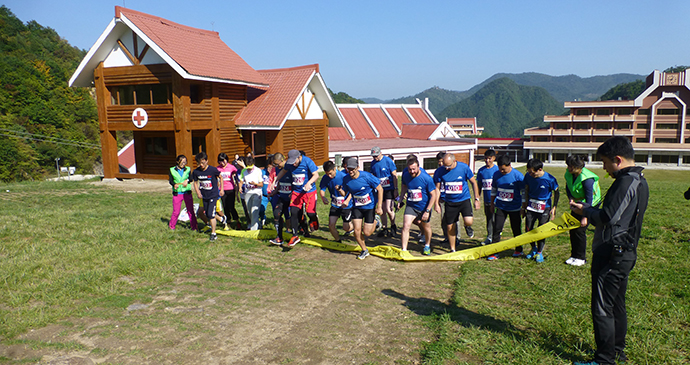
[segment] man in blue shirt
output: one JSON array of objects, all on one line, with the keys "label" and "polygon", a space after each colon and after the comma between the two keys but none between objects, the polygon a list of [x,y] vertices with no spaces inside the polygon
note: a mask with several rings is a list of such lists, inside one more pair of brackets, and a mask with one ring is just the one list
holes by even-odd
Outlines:
[{"label": "man in blue shirt", "polygon": [[[371,163],[370,172],[379,179],[384,192],[382,208],[385,214],[381,215],[381,224],[382,228],[377,237],[383,237],[387,235],[390,237],[395,237],[397,229],[395,222],[394,193],[397,187],[397,173],[395,163],[389,157],[382,154],[380,147],[373,147],[371,150],[371,156],[373,159]],[[392,224],[390,230],[387,227],[389,217]]]},{"label": "man in blue shirt", "polygon": [[[443,164],[443,159],[447,152],[444,151],[437,153],[436,158],[438,162],[438,167],[435,171],[433,175],[433,179],[435,183],[440,181],[440,184],[438,187],[439,197],[437,201],[437,207],[437,211],[441,216],[441,226],[443,233],[444,239],[443,244],[447,244],[449,242],[448,238],[447,229],[445,222],[445,188],[444,183],[440,180],[440,176],[441,176],[447,172]],[[456,243],[459,238],[458,224],[456,222]],[[438,212],[439,208],[441,212]]]},{"label": "man in blue shirt", "polygon": [[363,251],[356,257],[361,260],[370,255],[362,235],[369,237],[375,230],[374,214],[383,214],[381,206],[383,198],[383,190],[380,184],[380,180],[368,172],[358,170],[359,164],[357,158],[349,158],[347,164],[347,171],[348,175],[343,180],[343,185],[336,188],[339,192],[341,196],[347,196],[341,206],[348,206],[352,200],[353,206],[352,210],[353,216],[354,236]]},{"label": "man in blue shirt", "polygon": [[[444,157],[443,164],[446,171],[441,173],[435,181],[437,188],[440,188],[442,183],[445,187],[445,215],[444,219],[446,224],[451,251],[455,253],[456,235],[456,224],[462,216],[468,238],[473,238],[474,233],[471,227],[473,223],[472,200],[474,201],[475,209],[479,209],[479,204],[480,200],[478,187],[472,171],[467,164],[457,161],[454,154],[448,152]],[[472,196],[468,188],[471,183],[474,194]],[[440,214],[440,206],[436,203],[436,211]]]},{"label": "man in blue shirt", "polygon": [[406,252],[408,244],[410,228],[413,223],[417,225],[423,233],[425,238],[425,245],[423,249],[423,255],[431,255],[430,243],[432,234],[430,223],[432,209],[435,205],[438,198],[438,192],[432,178],[423,170],[419,169],[419,162],[416,156],[411,156],[406,161],[407,169],[403,171],[402,178],[401,197],[406,198],[407,203],[403,217],[403,226],[401,236],[401,242],[402,250]]},{"label": "man in blue shirt", "polygon": [[486,226],[487,234],[486,238],[482,243],[482,245],[491,244],[494,224],[494,215],[490,212],[491,204],[491,193],[493,180],[493,176],[498,170],[498,166],[494,163],[496,159],[496,153],[493,149],[489,149],[484,153],[485,161],[485,165],[480,168],[477,173],[477,184],[481,187],[482,191],[484,207],[484,211],[486,218]]},{"label": "man in blue shirt", "polygon": [[[525,231],[531,231],[536,223],[540,226],[555,218],[555,213],[559,198],[559,193],[557,180],[550,174],[543,170],[543,163],[538,159],[530,159],[527,164],[527,172],[524,177],[526,199],[522,206],[525,217]],[[543,252],[545,242],[545,238],[536,242],[531,243],[531,252],[525,257],[528,259],[534,258],[536,262],[540,263],[544,261]],[[553,203],[550,201],[553,195]]]},{"label": "man in blue shirt", "polygon": [[320,182],[320,188],[319,193],[324,204],[328,205],[329,203],[325,195],[325,191],[328,190],[331,196],[331,205],[329,215],[329,229],[335,241],[341,242],[340,236],[336,227],[336,222],[340,216],[343,220],[343,229],[347,232],[351,230],[352,210],[352,200],[347,206],[343,206],[346,197],[341,195],[335,187],[343,185],[343,179],[348,175],[343,171],[337,170],[334,162],[329,160],[322,165],[325,173]]},{"label": "man in blue shirt", "polygon": [[[509,155],[502,155],[497,158],[498,171],[493,175],[491,212],[494,214],[494,228],[492,242],[496,243],[500,242],[500,236],[503,229],[506,217],[509,217],[512,231],[515,238],[521,234],[521,222],[522,198],[524,195],[524,176],[518,171],[512,168]],[[521,257],[524,253],[521,245],[513,252],[513,257]],[[498,254],[488,256],[487,260],[494,260],[499,258]]]}]

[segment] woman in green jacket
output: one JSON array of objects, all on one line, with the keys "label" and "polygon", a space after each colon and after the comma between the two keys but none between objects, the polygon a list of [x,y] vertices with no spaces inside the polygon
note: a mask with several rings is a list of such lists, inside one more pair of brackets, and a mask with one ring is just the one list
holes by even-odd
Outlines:
[{"label": "woman in green jacket", "polygon": [[177,165],[170,168],[169,175],[169,182],[173,189],[173,210],[169,225],[170,229],[174,230],[180,214],[182,202],[184,201],[188,216],[189,216],[190,224],[192,230],[197,230],[197,220],[194,211],[192,192],[192,184],[191,171],[190,167],[186,166],[187,162],[187,157],[180,154],[177,158]]},{"label": "woman in green jacket", "polygon": [[[594,207],[598,206],[601,201],[601,193],[597,175],[585,168],[585,163],[583,158],[577,154],[566,157],[567,171],[565,172],[566,190],[568,197],[571,202],[584,202]],[[581,266],[586,263],[586,228],[588,224],[587,218],[571,212],[574,217],[581,221],[580,227],[576,229],[570,230],[571,252],[571,257],[566,261],[566,265]]]}]

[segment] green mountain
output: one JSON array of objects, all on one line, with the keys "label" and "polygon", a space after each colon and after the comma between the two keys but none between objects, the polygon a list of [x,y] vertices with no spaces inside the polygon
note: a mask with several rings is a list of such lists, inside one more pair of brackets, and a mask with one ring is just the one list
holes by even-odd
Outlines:
[{"label": "green mountain", "polygon": [[484,126],[486,134],[496,137],[519,137],[523,135],[523,129],[541,125],[543,121],[543,116],[549,114],[559,115],[565,111],[561,103],[554,98],[543,88],[539,87],[519,85],[514,81],[506,77],[492,81],[468,98],[447,107],[436,116],[439,121],[445,120],[446,117],[476,117],[479,125]]},{"label": "green mountain", "polygon": [[637,80],[632,82],[627,83],[623,83],[615,86],[602,95],[599,99],[602,100],[633,100],[645,90],[645,82],[642,80]]},{"label": "green mountain", "polygon": [[61,166],[75,166],[79,172],[92,173],[95,162],[100,159],[99,134],[96,104],[88,89],[69,88],[67,82],[86,52],[71,46],[52,29],[44,27],[34,21],[24,24],[6,6],[0,6],[0,136],[0,180],[7,181],[33,179],[55,170],[55,159],[59,157]]},{"label": "green mountain", "polygon": [[384,103],[399,104],[415,104],[417,103],[416,99],[423,100],[429,97],[429,109],[435,116],[448,106],[464,99],[471,95],[468,91],[462,92],[447,90],[436,86],[423,91],[413,96],[404,97],[387,101]]},{"label": "green mountain", "polygon": [[360,103],[365,103],[365,102],[359,99],[357,99],[344,92],[338,92],[337,94],[332,91],[333,90],[328,89],[329,92],[331,96],[336,104],[340,103],[351,104]]}]

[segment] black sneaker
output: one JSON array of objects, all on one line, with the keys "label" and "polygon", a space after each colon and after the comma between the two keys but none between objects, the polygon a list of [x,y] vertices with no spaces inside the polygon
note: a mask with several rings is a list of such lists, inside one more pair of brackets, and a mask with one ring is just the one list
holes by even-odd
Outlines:
[{"label": "black sneaker", "polygon": [[471,226],[465,226],[466,233],[469,239],[474,237],[474,231]]},{"label": "black sneaker", "polygon": [[392,226],[388,233],[388,237],[391,238],[396,238],[397,235],[396,230],[397,232],[397,227],[394,225],[392,225]]},{"label": "black sneaker", "polygon": [[377,237],[381,238],[387,236],[389,231],[388,232],[388,228],[382,228],[377,235]]},{"label": "black sneaker", "polygon": [[212,241],[216,241],[217,237],[217,234],[215,233],[211,233],[209,239],[209,241],[214,242]]}]

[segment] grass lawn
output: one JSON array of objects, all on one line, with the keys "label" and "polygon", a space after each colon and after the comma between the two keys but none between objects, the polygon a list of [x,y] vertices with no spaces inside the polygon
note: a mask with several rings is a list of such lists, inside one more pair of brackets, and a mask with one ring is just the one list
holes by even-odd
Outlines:
[{"label": "grass lawn", "polygon": [[[16,337],[28,331],[82,316],[108,316],[106,308],[125,308],[134,303],[148,303],[155,290],[172,282],[182,273],[205,269],[216,258],[257,249],[255,240],[233,239],[232,244],[208,244],[208,237],[183,229],[172,232],[166,228],[170,212],[170,193],[129,193],[81,182],[33,182],[0,185],[0,345],[10,345],[19,341]],[[568,236],[564,234],[547,239],[544,264],[522,259],[503,258],[494,262],[479,260],[460,264],[455,283],[433,283],[438,286],[453,285],[453,294],[446,305],[434,305],[435,310],[417,311],[434,336],[434,340],[421,345],[421,360],[431,364],[565,364],[590,357],[594,342],[589,311],[590,265],[578,268],[563,264],[570,251]],[[690,182],[687,171],[647,170],[646,176],[650,186],[650,204],[645,218],[637,265],[631,273],[627,297],[629,325],[627,353],[631,364],[684,364],[690,362],[690,288],[690,248],[690,203],[682,197]],[[227,274],[244,287],[249,287],[271,270],[257,261],[244,262],[237,260]],[[247,296],[247,292],[230,286],[235,281],[220,277],[212,284],[237,296]],[[274,265],[288,265],[310,277],[314,262],[285,261]],[[483,240],[485,234],[483,212],[477,211],[475,225],[476,241]],[[318,203],[322,226],[319,237],[329,238],[326,225],[327,206]],[[69,342],[37,343],[32,346],[78,348],[80,344]],[[547,168],[562,183],[564,169]],[[422,299],[408,304],[411,310],[426,305]],[[566,211],[567,201],[563,193],[558,212]],[[612,179],[601,179],[602,190],[606,191]],[[506,226],[503,237],[510,237],[510,229]],[[600,176],[605,176],[602,169],[593,169]],[[12,361],[0,355],[0,363]],[[349,255],[342,260],[355,260]]]}]

